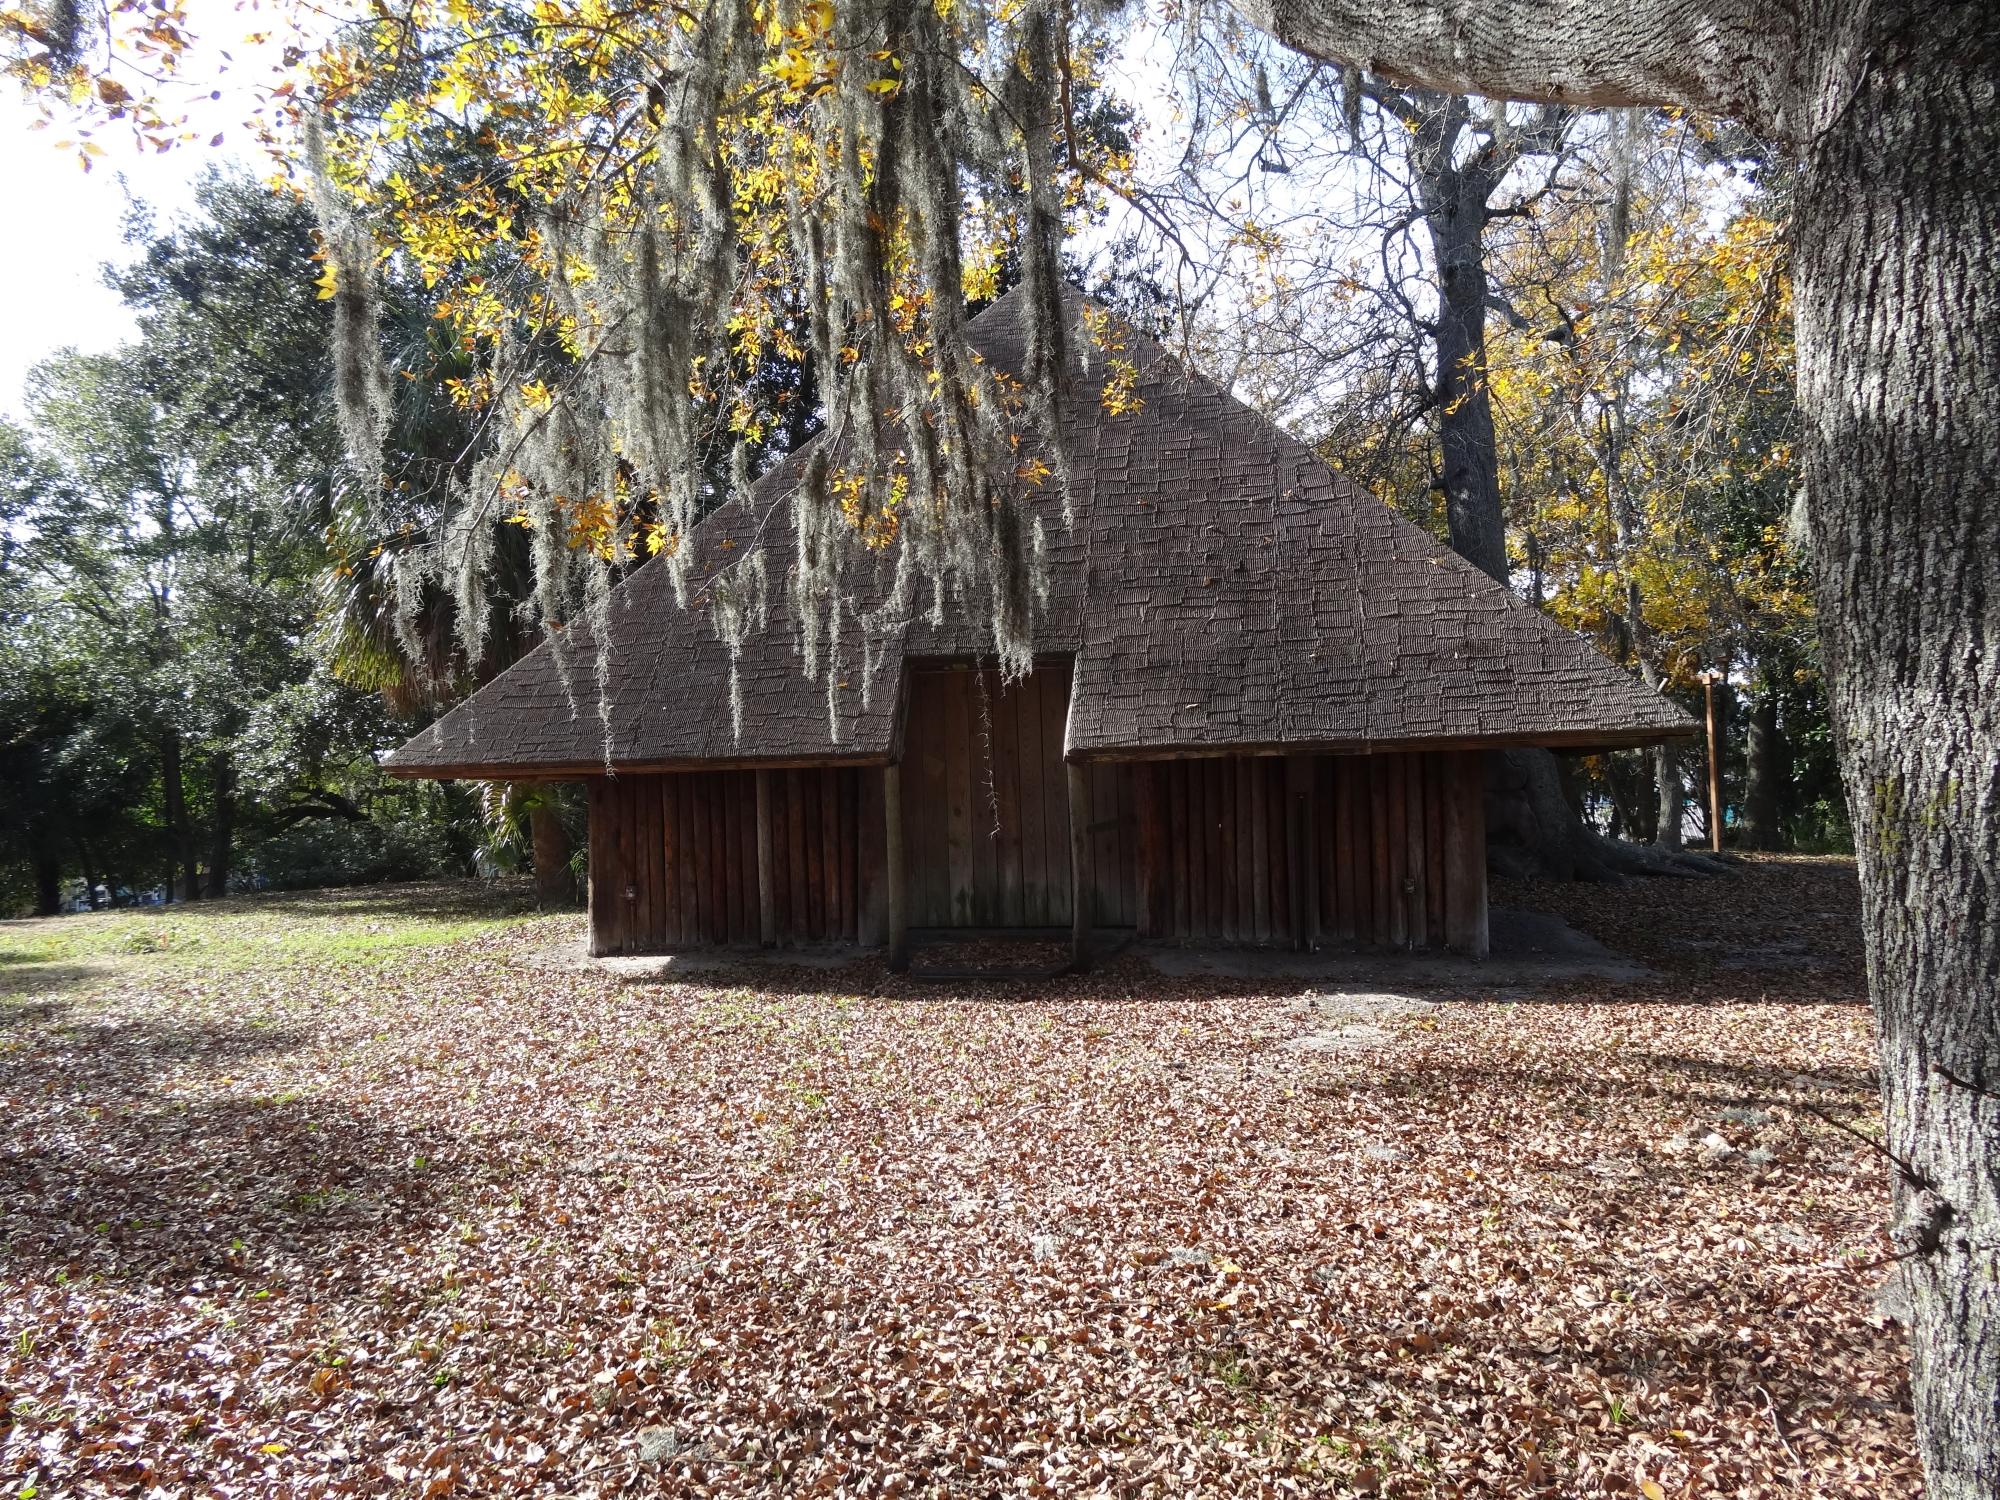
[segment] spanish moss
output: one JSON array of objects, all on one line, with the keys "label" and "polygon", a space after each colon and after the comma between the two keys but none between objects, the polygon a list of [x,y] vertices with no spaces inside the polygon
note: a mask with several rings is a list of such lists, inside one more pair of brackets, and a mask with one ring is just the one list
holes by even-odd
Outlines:
[{"label": "spanish moss", "polygon": [[[1010,13],[980,3],[943,10],[925,0],[862,0],[833,7],[712,0],[685,26],[663,23],[646,33],[645,113],[627,122],[644,149],[523,215],[516,234],[535,289],[491,351],[491,396],[477,456],[465,465],[450,524],[413,571],[451,591],[463,651],[476,661],[488,629],[494,526],[511,521],[535,532],[532,618],[565,661],[572,617],[603,640],[610,581],[649,557],[668,574],[681,607],[704,608],[734,663],[749,632],[767,628],[770,564],[759,546],[702,575],[693,533],[710,510],[748,494],[754,439],[770,425],[739,342],[744,326],[765,327],[779,285],[798,309],[824,436],[779,503],[792,531],[786,590],[801,671],[825,680],[836,733],[844,642],[858,631],[867,666],[876,639],[955,610],[992,621],[992,655],[1010,680],[1030,670],[1046,581],[1047,532],[1023,502],[1047,492],[1067,519],[1068,457],[1059,413],[1071,363],[1059,266],[1070,11],[1042,0]],[[342,431],[378,487],[389,395],[380,352],[374,242],[314,143],[310,151],[336,301]],[[969,351],[962,224],[972,203],[1011,227],[1028,313],[1027,358],[1017,380],[1000,378]],[[815,37],[825,74],[751,129],[747,102],[770,95],[773,35]],[[774,205],[741,174],[775,166],[785,186]],[[862,573],[891,583],[862,599]]]}]

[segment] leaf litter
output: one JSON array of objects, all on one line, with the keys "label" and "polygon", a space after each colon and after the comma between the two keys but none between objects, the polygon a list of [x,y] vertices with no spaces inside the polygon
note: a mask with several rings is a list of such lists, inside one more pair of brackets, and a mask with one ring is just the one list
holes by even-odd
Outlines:
[{"label": "leaf litter", "polygon": [[[1130,956],[1084,979],[915,986],[864,962],[831,972],[764,968],[665,984],[555,969],[534,955],[577,939],[578,919],[464,918],[423,944],[395,937],[430,916],[434,890],[371,892],[364,919],[340,905],[235,902],[171,919],[217,940],[129,945],[115,964],[32,973],[0,999],[0,1481],[35,1495],[1600,1495],[1869,1496],[1916,1493],[1903,1333],[1875,1310],[1887,1185],[1875,1153],[1820,1115],[1877,1130],[1851,864],[1762,859],[1731,880],[1647,887],[1647,901],[1585,888],[1508,889],[1657,968],[1647,983],[1380,1009],[1367,1047],[1286,1046],[1318,1024],[1304,985],[1160,978]],[[1812,963],[1729,963],[1807,935]],[[42,941],[49,924],[9,924],[0,942]]]}]

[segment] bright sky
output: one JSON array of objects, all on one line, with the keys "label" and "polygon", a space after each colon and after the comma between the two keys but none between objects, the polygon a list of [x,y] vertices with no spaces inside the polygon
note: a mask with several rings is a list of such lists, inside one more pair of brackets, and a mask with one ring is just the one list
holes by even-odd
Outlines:
[{"label": "bright sky", "polygon": [[244,43],[249,27],[271,25],[267,13],[237,4],[229,14],[209,0],[224,29],[197,38],[168,97],[173,114],[185,109],[201,143],[221,132],[223,146],[185,145],[162,154],[139,147],[119,124],[100,124],[93,138],[106,152],[86,175],[74,149],[55,149],[69,134],[60,120],[33,130],[38,115],[11,81],[0,81],[0,201],[13,204],[24,223],[0,237],[0,285],[8,289],[7,313],[0,325],[0,416],[21,416],[23,382],[32,365],[67,345],[94,352],[111,347],[133,332],[133,321],[102,279],[103,264],[129,258],[121,236],[129,199],[136,196],[168,223],[192,206],[192,183],[211,165],[240,165],[263,176],[270,164],[251,144],[243,123],[253,110],[254,85],[268,80],[275,62],[276,42]]},{"label": "bright sky", "polygon": [[10,288],[4,334],[0,334],[0,411],[19,416],[23,381],[31,365],[67,344],[91,351],[107,349],[131,332],[132,321],[114,293],[102,284],[101,267],[108,260],[125,258],[120,232],[128,198],[117,173],[125,172],[131,192],[169,212],[189,203],[189,181],[206,160],[223,154],[189,149],[143,158],[116,140],[105,142],[110,155],[85,175],[72,150],[53,150],[56,130],[30,132],[34,113],[11,93],[0,94],[0,198],[31,218],[32,229],[0,235],[0,284]]}]

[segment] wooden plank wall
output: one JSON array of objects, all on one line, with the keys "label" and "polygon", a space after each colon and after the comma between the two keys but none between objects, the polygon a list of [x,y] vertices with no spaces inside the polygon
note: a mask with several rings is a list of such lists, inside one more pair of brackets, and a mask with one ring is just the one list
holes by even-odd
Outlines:
[{"label": "wooden plank wall", "polygon": [[1141,898],[1135,909],[1141,936],[1255,943],[1289,943],[1293,937],[1285,823],[1286,799],[1285,761],[1279,757],[1238,756],[1139,762],[1133,766]]},{"label": "wooden plank wall", "polygon": [[856,941],[859,925],[862,873],[860,825],[863,777],[879,780],[880,770],[810,768],[773,771],[769,774],[774,853],[775,940],[780,943]]},{"label": "wooden plank wall", "polygon": [[[683,946],[758,943],[761,936],[756,771],[715,771],[597,777],[590,784],[591,879],[589,901],[592,952],[600,954],[660,952]],[[879,941],[879,891],[866,889],[880,858],[881,839],[869,839],[861,825],[866,806],[880,822],[879,784],[871,800],[863,784],[880,771],[844,767],[768,771],[776,942],[855,941],[865,931]],[[864,866],[864,851],[873,851],[874,863]]]},{"label": "wooden plank wall", "polygon": [[[1484,863],[1449,859],[1447,812],[1476,818],[1480,795],[1477,754],[1415,753],[1368,756],[1301,756],[1291,777],[1284,757],[1221,757],[1136,763],[1135,776],[1141,935],[1175,939],[1296,945],[1323,943],[1377,949],[1440,949],[1457,940],[1447,925],[1451,912],[1484,910]],[[1288,821],[1303,820],[1304,858],[1288,860]],[[1308,889],[1294,894],[1292,882],[1304,880]]]},{"label": "wooden plank wall", "polygon": [[1443,864],[1435,849],[1443,828],[1444,758],[1434,754],[1315,758],[1313,804],[1317,827],[1317,920],[1321,940],[1357,947],[1387,949],[1444,947]]},{"label": "wooden plank wall", "polygon": [[[1136,926],[1145,937],[1248,943],[1485,951],[1485,882],[1479,753],[1455,752],[1370,756],[1223,757],[1090,765],[1095,926]],[[876,768],[812,768],[603,776],[590,783],[592,952],[645,953],[706,944],[757,944],[763,935],[758,856],[757,781],[763,777],[770,830],[771,941],[881,943],[887,934],[882,772]],[[971,670],[916,673],[901,796],[911,927],[1065,927],[1072,919],[1067,791],[1060,749],[1069,674],[1045,670],[1004,694],[992,673],[985,705]]]},{"label": "wooden plank wall", "polygon": [[[999,673],[963,667],[924,668],[912,672],[905,728],[902,797],[909,925],[920,928],[1013,928],[1069,925],[1072,917],[1068,796],[1062,756],[1071,674],[1067,665],[1047,665],[1012,687],[1003,687]],[[1130,766],[1101,764],[1089,767],[1096,925],[1136,924],[1136,849]]]}]

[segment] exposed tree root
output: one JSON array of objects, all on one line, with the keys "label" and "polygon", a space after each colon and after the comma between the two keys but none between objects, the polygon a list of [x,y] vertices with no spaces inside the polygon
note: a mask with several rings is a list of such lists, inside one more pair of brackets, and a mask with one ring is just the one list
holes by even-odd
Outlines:
[{"label": "exposed tree root", "polygon": [[1689,850],[1674,851],[1607,838],[1586,829],[1584,836],[1593,846],[1593,852],[1614,874],[1682,878],[1695,878],[1736,873],[1725,858]]},{"label": "exposed tree root", "polygon": [[1555,757],[1546,750],[1496,751],[1489,759],[1488,809],[1490,870],[1503,878],[1566,880],[1611,883],[1632,877],[1694,878],[1733,873],[1724,859],[1689,851],[1675,851],[1608,838],[1585,825],[1564,794]]}]

